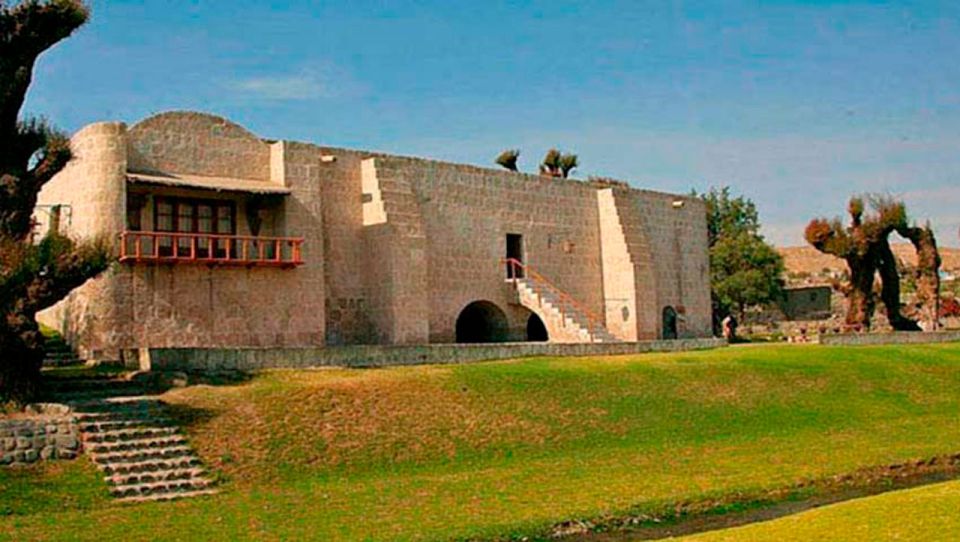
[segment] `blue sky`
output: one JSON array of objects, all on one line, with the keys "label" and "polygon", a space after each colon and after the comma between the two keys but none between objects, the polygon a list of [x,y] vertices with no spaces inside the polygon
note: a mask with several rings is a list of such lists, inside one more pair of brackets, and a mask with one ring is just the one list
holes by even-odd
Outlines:
[{"label": "blue sky", "polygon": [[802,244],[802,228],[812,216],[840,214],[852,192],[879,191],[903,197],[913,218],[933,221],[941,245],[958,246],[960,219],[960,2],[565,2],[425,1],[417,2],[173,1],[94,1],[92,22],[41,58],[26,107],[28,113],[44,115],[69,132],[98,120],[136,121],[152,113],[172,109],[197,109],[228,116],[260,136],[384,151],[485,165],[504,148],[522,148],[521,169],[533,171],[545,151],[553,146],[578,153],[582,166],[576,176],[600,175],[626,179],[638,187],[681,192],[726,184],[757,202],[768,238],[779,244]]}]

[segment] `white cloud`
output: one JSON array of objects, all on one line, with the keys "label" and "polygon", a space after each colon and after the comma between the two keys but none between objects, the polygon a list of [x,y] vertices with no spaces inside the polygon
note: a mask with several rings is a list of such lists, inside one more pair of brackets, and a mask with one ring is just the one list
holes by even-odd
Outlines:
[{"label": "white cloud", "polygon": [[237,81],[234,88],[243,93],[263,99],[283,101],[294,100],[306,100],[327,97],[331,95],[329,85],[315,74],[304,74],[281,76],[263,76]]},{"label": "white cloud", "polygon": [[236,80],[230,83],[230,90],[239,95],[260,100],[283,101],[299,101],[338,97],[359,92],[359,87],[347,73],[333,67],[327,67],[322,69],[308,68],[295,73],[260,75]]}]

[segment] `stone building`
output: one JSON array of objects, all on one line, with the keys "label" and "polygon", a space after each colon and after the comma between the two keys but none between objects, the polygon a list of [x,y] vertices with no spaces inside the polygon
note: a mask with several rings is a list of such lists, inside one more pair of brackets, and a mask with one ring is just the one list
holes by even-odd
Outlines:
[{"label": "stone building", "polygon": [[119,260],[106,274],[87,283],[40,316],[43,323],[60,330],[86,359],[113,359],[143,347],[254,347],[546,340],[560,342],[634,341],[661,338],[709,336],[711,327],[705,208],[697,198],[420,159],[260,138],[228,120],[202,113],[172,112],[149,117],[131,127],[113,121],[86,126],[71,139],[76,158],[41,191],[36,219],[76,237],[101,237],[113,243]]},{"label": "stone building", "polygon": [[791,320],[821,320],[830,318],[832,311],[831,301],[834,289],[828,285],[792,287],[785,288],[782,300],[778,303],[786,319]]}]

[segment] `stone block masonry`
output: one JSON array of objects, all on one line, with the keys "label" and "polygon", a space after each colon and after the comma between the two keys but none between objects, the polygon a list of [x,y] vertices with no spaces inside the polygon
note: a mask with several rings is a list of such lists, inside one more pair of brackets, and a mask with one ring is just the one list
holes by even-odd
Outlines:
[{"label": "stone block masonry", "polygon": [[960,342],[960,330],[950,330],[948,331],[924,332],[900,332],[847,334],[827,335],[820,335],[819,343],[826,345],[845,346],[855,346],[901,344],[914,344]]},{"label": "stone block masonry", "polygon": [[74,418],[67,407],[60,405],[43,405],[39,413],[23,415],[23,417],[0,419],[0,465],[7,466],[28,465],[42,460],[65,459],[75,459],[80,451],[80,442],[78,428]]},{"label": "stone block masonry", "polygon": [[727,345],[725,339],[709,338],[610,343],[497,343],[475,344],[438,344],[407,346],[353,346],[314,348],[253,348],[231,349],[165,348],[149,349],[148,355],[151,371],[187,371],[212,373],[226,371],[251,371],[280,368],[347,367],[359,368],[427,364],[453,364],[539,356],[589,356],[626,355],[651,352],[665,352],[715,348]]}]

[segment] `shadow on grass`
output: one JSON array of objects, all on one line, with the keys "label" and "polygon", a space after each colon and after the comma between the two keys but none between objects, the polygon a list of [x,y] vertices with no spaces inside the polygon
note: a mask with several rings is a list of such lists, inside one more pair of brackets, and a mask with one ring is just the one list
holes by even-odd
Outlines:
[{"label": "shadow on grass", "polygon": [[172,389],[196,385],[221,386],[234,386],[248,382],[254,378],[252,374],[235,371],[206,374],[190,374],[179,372],[144,372],[130,371],[115,365],[103,365],[91,366],[79,365],[61,367],[43,370],[42,377],[41,400],[50,402],[67,403],[116,398],[152,395],[160,395]]},{"label": "shadow on grass", "polygon": [[[960,453],[898,464],[863,468],[848,474],[802,482],[790,487],[749,494],[740,494],[701,501],[678,503],[668,507],[658,514],[627,514],[580,521],[571,521],[556,525],[544,540],[561,535],[570,542],[628,542],[669,538],[735,527],[783,517],[826,505],[903,489],[938,483],[960,478]],[[542,540],[535,537],[530,540]]]}]

